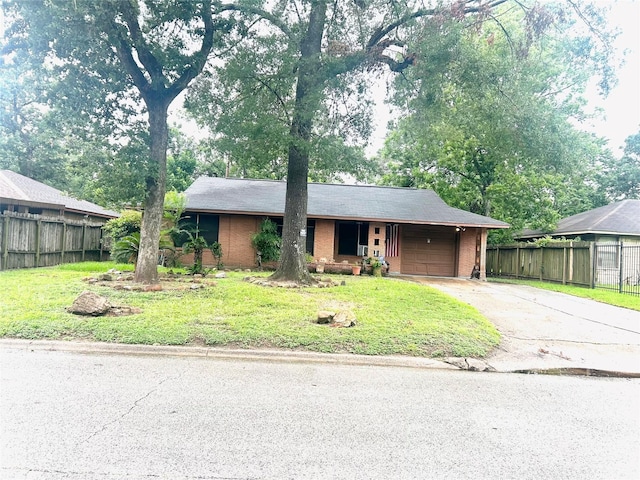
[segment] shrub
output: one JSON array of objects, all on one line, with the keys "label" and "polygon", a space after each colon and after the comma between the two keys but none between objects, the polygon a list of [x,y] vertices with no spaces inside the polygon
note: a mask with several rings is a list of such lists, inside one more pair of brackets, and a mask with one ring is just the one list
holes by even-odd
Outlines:
[{"label": "shrub", "polygon": [[136,232],[140,232],[142,217],[142,213],[134,210],[125,210],[121,213],[120,217],[108,220],[102,228],[105,234],[111,242],[116,242]]},{"label": "shrub", "polygon": [[281,239],[277,232],[277,226],[274,222],[267,218],[261,222],[259,231],[252,236],[252,245],[261,256],[262,261],[276,261],[280,258]]}]

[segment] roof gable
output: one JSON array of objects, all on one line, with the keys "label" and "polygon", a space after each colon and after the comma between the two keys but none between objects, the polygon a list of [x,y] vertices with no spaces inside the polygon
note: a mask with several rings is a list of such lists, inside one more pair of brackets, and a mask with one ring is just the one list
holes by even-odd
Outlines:
[{"label": "roof gable", "polygon": [[117,212],[109,210],[88,201],[75,199],[64,194],[60,191],[54,188],[9,170],[0,170],[0,198],[25,203],[33,203],[38,204],[46,208],[58,208],[83,213],[89,213],[94,215],[112,218],[119,215]]},{"label": "roof gable", "polygon": [[[423,224],[469,226],[478,226],[492,228],[506,228],[509,224],[483,216],[450,207],[432,190],[378,186],[310,183],[308,187],[308,217]],[[235,179],[208,177],[200,177],[186,190],[187,200],[187,210],[262,215],[284,215],[286,182],[282,181]]]}]

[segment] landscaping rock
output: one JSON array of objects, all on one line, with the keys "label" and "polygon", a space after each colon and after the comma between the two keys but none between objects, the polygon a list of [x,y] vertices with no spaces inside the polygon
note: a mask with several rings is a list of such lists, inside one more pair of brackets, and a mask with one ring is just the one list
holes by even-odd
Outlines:
[{"label": "landscaping rock", "polygon": [[334,327],[348,328],[356,325],[356,319],[355,315],[352,311],[348,310],[343,310],[336,313],[331,322],[331,326]]},{"label": "landscaping rock", "polygon": [[98,278],[99,281],[113,281],[114,279],[113,275],[112,275],[108,273],[104,273],[99,275]]},{"label": "landscaping rock", "polygon": [[218,279],[225,278],[227,277],[226,272],[219,272],[214,275],[214,278]]},{"label": "landscaping rock", "polygon": [[99,295],[93,292],[83,291],[74,301],[72,305],[68,310],[70,313],[87,316],[98,316],[106,314],[111,307],[107,298]]},{"label": "landscaping rock", "polygon": [[335,316],[335,312],[330,311],[326,311],[322,310],[324,311],[319,311],[317,315],[317,323],[320,324],[327,324],[331,323],[331,322]]},{"label": "landscaping rock", "polygon": [[161,284],[153,284],[149,285],[145,285],[143,288],[143,291],[147,292],[162,291],[163,289]]}]

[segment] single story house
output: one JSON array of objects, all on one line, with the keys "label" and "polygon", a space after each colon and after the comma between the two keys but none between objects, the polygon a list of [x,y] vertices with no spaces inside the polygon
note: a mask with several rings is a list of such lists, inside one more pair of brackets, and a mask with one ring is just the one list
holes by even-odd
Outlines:
[{"label": "single story house", "polygon": [[[627,199],[567,217],[559,221],[556,229],[549,233],[533,230],[526,230],[519,236],[519,240],[532,240],[546,236],[554,238],[577,239],[595,243],[596,267],[596,283],[616,284],[621,278],[625,281],[637,284],[640,280],[640,200]],[[622,263],[622,272],[620,267]]]},{"label": "single story house", "polygon": [[[323,259],[329,263],[360,262],[364,257],[383,256],[390,266],[389,273],[458,277],[470,277],[475,265],[480,271],[480,277],[484,279],[487,229],[507,228],[508,224],[494,219],[450,207],[434,191],[421,189],[356,185],[309,183],[308,188],[308,221],[306,233],[307,251],[316,261]],[[251,236],[258,231],[260,222],[268,217],[281,227],[285,208],[286,182],[279,181],[201,177],[186,190],[187,202],[185,214],[189,221],[208,242],[218,241],[222,247],[224,264],[229,267],[252,267],[256,265],[256,254],[251,244]],[[213,257],[205,255],[204,264],[214,265]]]},{"label": "single story house", "polygon": [[598,243],[618,243],[623,242],[640,243],[640,200],[627,199],[567,217],[559,221],[556,229],[551,232],[546,233],[539,230],[525,230],[518,238],[522,240],[531,240],[548,236],[558,238],[574,239],[578,237],[583,241],[594,241]]},{"label": "single story house", "polygon": [[120,216],[117,212],[106,209],[90,202],[73,198],[54,188],[9,170],[0,170],[0,214],[6,211],[24,214],[40,215],[44,217],[56,217],[74,221],[88,220],[95,223],[104,223],[109,219]]}]

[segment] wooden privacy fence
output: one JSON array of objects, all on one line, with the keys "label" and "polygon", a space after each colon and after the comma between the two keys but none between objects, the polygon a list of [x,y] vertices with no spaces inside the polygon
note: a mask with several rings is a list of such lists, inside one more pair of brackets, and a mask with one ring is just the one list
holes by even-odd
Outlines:
[{"label": "wooden privacy fence", "polygon": [[71,263],[90,260],[103,261],[102,231],[101,224],[74,221],[63,218],[51,218],[38,215],[17,213],[6,211],[0,214],[0,270],[50,266],[66,263]]},{"label": "wooden privacy fence", "polygon": [[487,246],[487,275],[500,276],[509,276],[517,278],[535,279],[543,281],[549,281],[588,286],[593,286],[593,259],[594,251],[592,242],[560,242],[547,244],[543,247],[532,244],[521,244],[501,246]]},{"label": "wooden privacy fence", "polygon": [[640,295],[640,245],[626,245],[622,243],[601,243],[576,241],[549,243],[543,246],[527,243],[487,247],[487,255],[486,268],[488,276],[501,276],[554,282],[614,290],[624,293]]}]

